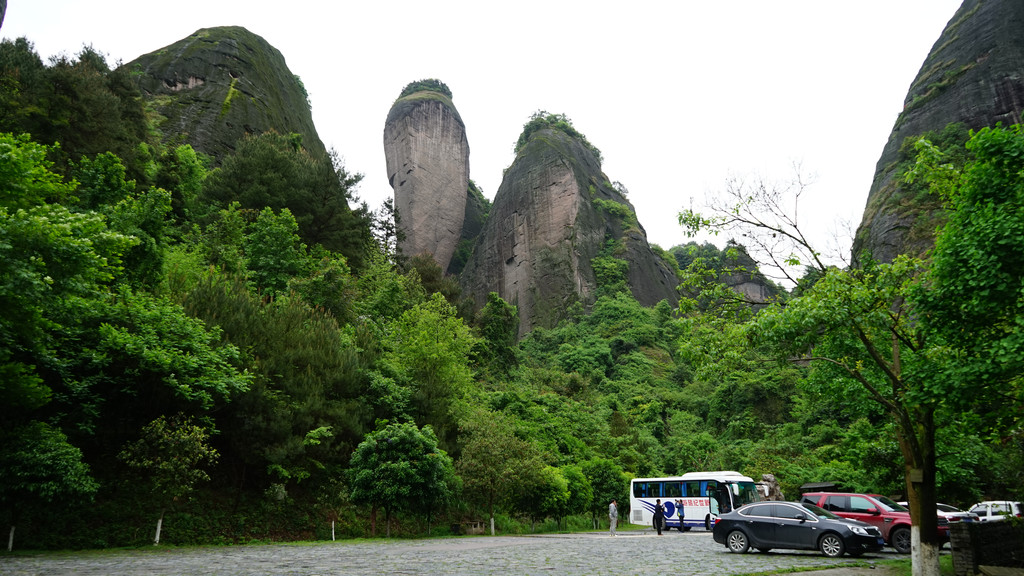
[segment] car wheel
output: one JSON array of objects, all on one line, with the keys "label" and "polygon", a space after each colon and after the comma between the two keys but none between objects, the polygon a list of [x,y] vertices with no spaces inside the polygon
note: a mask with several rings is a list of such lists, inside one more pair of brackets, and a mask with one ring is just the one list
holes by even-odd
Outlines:
[{"label": "car wheel", "polygon": [[898,553],[907,554],[911,552],[911,537],[910,530],[905,527],[901,527],[893,530],[890,536],[892,546]]},{"label": "car wheel", "polygon": [[845,546],[843,541],[837,534],[831,533],[823,535],[819,542],[819,550],[826,556],[832,558],[841,557],[845,551]]},{"label": "car wheel", "polygon": [[749,549],[749,542],[747,536],[741,530],[734,530],[727,535],[726,544],[730,551],[734,553],[746,553]]}]

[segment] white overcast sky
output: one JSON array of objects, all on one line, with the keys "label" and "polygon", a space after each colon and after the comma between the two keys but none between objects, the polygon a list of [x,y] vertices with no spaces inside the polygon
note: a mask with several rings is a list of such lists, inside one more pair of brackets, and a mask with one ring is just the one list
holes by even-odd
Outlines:
[{"label": "white overcast sky", "polygon": [[206,27],[242,25],[282,52],[292,73],[301,77],[310,95],[315,125],[323,142],[340,153],[348,170],[365,174],[357,193],[373,210],[392,192],[387,182],[382,140],[387,111],[406,83],[432,77],[447,83],[465,125],[470,146],[470,176],[493,201],[524,123],[537,110],[566,114],[603,154],[605,175],[625,185],[650,241],[666,248],[687,242],[676,221],[678,211],[722,190],[730,175],[782,180],[792,176],[794,162],[814,178],[800,216],[822,238],[835,222],[859,223],[875,166],[913,78],[962,0],[819,0],[533,1],[336,1],[176,0],[172,2],[139,2],[135,0],[10,0],[1,33],[4,38],[28,37],[44,60],[61,53],[73,56],[86,44],[105,54],[111,66],[159,49]]}]

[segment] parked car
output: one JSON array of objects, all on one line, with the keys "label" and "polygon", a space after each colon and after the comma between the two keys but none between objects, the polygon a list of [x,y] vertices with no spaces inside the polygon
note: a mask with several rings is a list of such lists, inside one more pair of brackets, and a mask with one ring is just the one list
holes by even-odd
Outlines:
[{"label": "parked car", "polygon": [[[908,510],[894,501],[882,495],[836,492],[815,492],[803,494],[801,502],[814,504],[841,517],[862,521],[877,527],[881,532],[886,543],[900,553],[909,553],[911,549],[911,518]],[[949,536],[948,522],[944,523],[940,520],[938,528],[940,538],[948,540]]]},{"label": "parked car", "polygon": [[969,512],[976,513],[981,522],[998,521],[1005,520],[1008,516],[1022,517],[1022,506],[1021,502],[1009,501],[985,501],[976,504],[969,509]]},{"label": "parked car", "polygon": [[806,503],[774,501],[753,503],[720,515],[713,529],[713,537],[716,543],[724,544],[732,553],[745,553],[752,547],[764,553],[776,548],[786,549],[819,550],[826,556],[839,557],[845,553],[854,556],[881,550],[885,543],[880,531],[875,527],[859,521],[842,518],[815,505]]},{"label": "parked car", "polygon": [[[954,506],[942,503],[936,503],[940,526],[945,520],[945,524],[957,522],[974,522],[979,521],[978,515],[971,512],[961,510]],[[908,507],[908,502],[901,501],[897,503],[906,508]]]}]

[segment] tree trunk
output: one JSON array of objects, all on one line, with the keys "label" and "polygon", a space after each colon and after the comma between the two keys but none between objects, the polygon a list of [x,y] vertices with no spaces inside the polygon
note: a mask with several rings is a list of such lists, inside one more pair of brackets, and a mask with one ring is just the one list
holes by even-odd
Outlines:
[{"label": "tree trunk", "polygon": [[914,414],[903,413],[898,415],[900,448],[904,458],[905,474],[905,487],[912,521],[911,538],[912,576],[939,576],[939,550],[943,543],[939,535],[936,501],[936,465],[934,409],[927,406],[920,406],[913,410]]},{"label": "tree trunk", "polygon": [[14,535],[15,531],[15,526],[12,524],[10,527],[8,543],[7,552],[11,552],[13,548]]},{"label": "tree trunk", "polygon": [[159,545],[160,541],[161,531],[162,527],[162,523],[165,511],[162,509],[157,523],[154,541],[154,546]]},{"label": "tree trunk", "polygon": [[372,504],[371,509],[371,537],[375,537],[376,535],[377,506]]}]

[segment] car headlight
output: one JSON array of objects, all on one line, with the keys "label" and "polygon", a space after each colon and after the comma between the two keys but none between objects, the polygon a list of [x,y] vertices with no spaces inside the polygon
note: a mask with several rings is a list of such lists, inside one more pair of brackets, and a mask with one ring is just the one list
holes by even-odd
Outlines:
[{"label": "car headlight", "polygon": [[868,536],[869,535],[866,529],[862,527],[858,526],[850,526],[851,531],[855,534],[864,536]]}]

